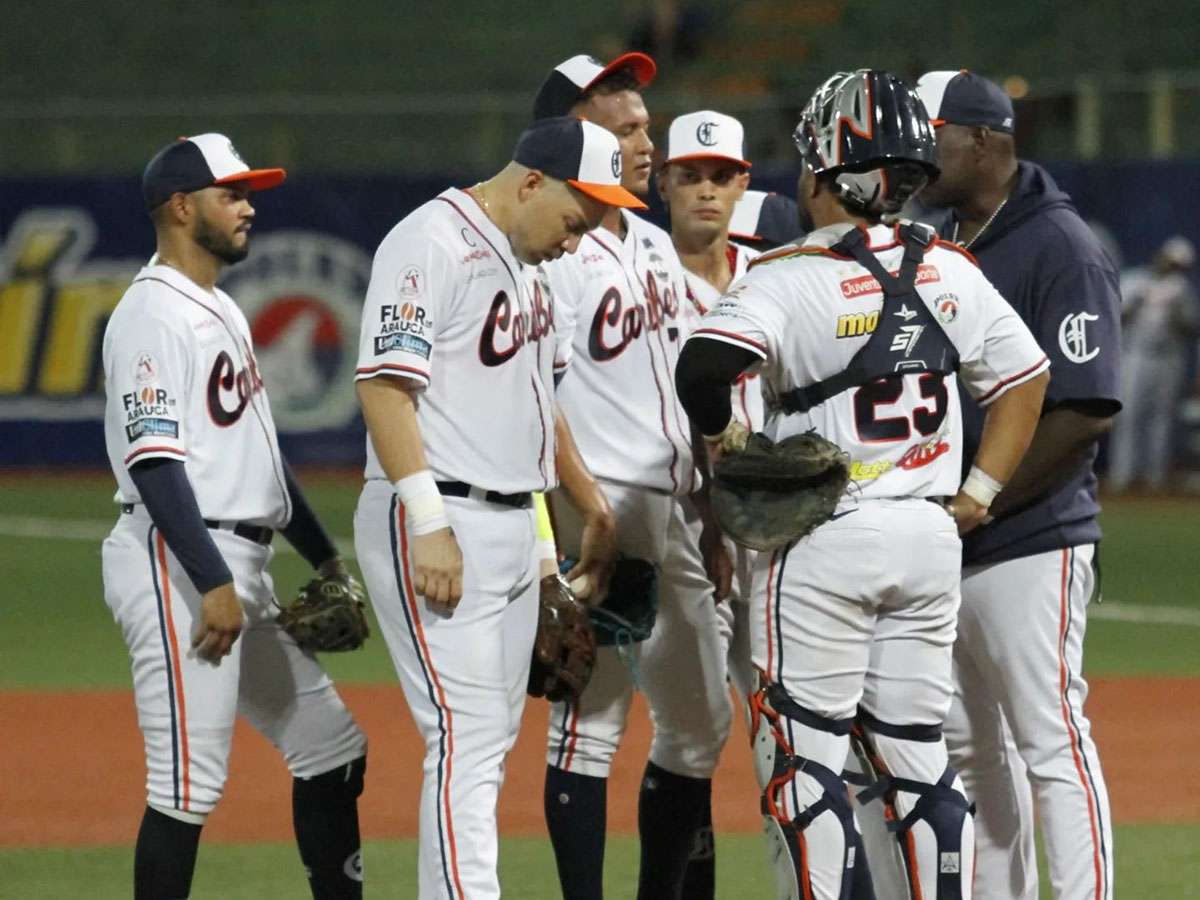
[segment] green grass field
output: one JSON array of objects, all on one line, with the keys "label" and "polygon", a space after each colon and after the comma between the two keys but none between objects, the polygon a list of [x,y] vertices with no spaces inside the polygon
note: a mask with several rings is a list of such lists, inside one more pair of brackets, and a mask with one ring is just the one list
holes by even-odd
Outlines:
[{"label": "green grass field", "polygon": [[[19,479],[0,480],[0,545],[6,586],[0,612],[0,689],[44,690],[129,687],[126,651],[102,599],[98,542],[117,516],[108,479],[30,477]],[[1104,596],[1126,610],[1178,610],[1186,617],[1200,610],[1193,554],[1200,504],[1126,502],[1107,505],[1102,555]],[[111,848],[0,849],[0,898],[101,898],[129,896],[131,847]],[[1200,819],[1189,825],[1117,826],[1117,890],[1125,898],[1200,898]],[[1087,631],[1087,675],[1200,675],[1195,645],[1200,627],[1189,620],[1155,624],[1094,618]],[[193,891],[193,897],[250,898],[301,897],[308,895],[292,845],[203,845]],[[508,896],[531,900],[558,897],[549,843],[537,838],[508,838],[501,843],[502,875]],[[771,896],[759,836],[734,834],[719,836],[719,897],[753,898]],[[366,842],[368,897],[415,897],[415,846],[412,840]],[[348,537],[358,487],[343,477],[306,477],[313,503],[334,535]],[[372,640],[365,651],[328,658],[330,672],[342,683],[394,683],[394,675],[382,641]],[[637,864],[636,839],[612,835],[605,869],[609,897],[633,897]],[[274,570],[278,591],[285,597],[309,576],[296,555],[280,552]]]},{"label": "green grass field", "polygon": [[[78,849],[0,850],[0,896],[52,900],[117,900],[128,897],[132,865],[131,847]],[[1115,895],[1130,900],[1183,900],[1200,897],[1200,862],[1195,851],[1200,842],[1200,826],[1143,825],[1117,827]],[[238,845],[201,845],[192,897],[228,900],[261,900],[309,896],[294,845],[272,844]],[[501,841],[501,882],[505,895],[520,900],[556,900],[560,897],[549,842],[536,838],[509,838]],[[722,835],[718,839],[717,897],[741,900],[772,897],[772,881],[759,835]],[[416,841],[366,841],[364,853],[367,898],[413,898],[416,884]],[[636,895],[637,841],[630,836],[609,836],[605,869],[606,896],[629,899]]]}]

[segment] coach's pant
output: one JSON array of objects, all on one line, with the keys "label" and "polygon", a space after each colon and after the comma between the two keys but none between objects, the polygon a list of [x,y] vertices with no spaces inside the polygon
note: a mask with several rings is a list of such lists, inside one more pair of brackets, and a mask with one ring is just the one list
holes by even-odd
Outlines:
[{"label": "coach's pant", "polygon": [[[689,501],[631,486],[600,482],[616,513],[618,548],[626,555],[661,563],[658,616],[651,637],[627,651],[629,658],[623,661],[615,647],[601,648],[592,681],[578,702],[553,704],[548,739],[548,763],[561,769],[605,778],[624,732],[633,689],[633,669],[650,708],[654,731],[649,760],[672,774],[701,779],[711,778],[733,721],[726,680],[726,646],[711,583],[705,573],[699,550],[700,521]],[[569,505],[559,500],[554,506],[560,543],[569,553],[578,546],[581,523]]]},{"label": "coach's pant", "polygon": [[479,900],[498,897],[496,809],[505,758],[516,738],[523,709],[536,624],[538,580],[534,555],[535,523],[533,510],[508,507],[470,498],[445,497],[446,512],[463,554],[463,597],[451,615],[433,610],[413,588],[411,544],[402,506],[386,481],[367,481],[355,515],[355,544],[370,596],[412,714],[426,745],[419,831],[419,897]]},{"label": "coach's pant", "polygon": [[105,598],[129,648],[138,718],[145,744],[148,804],[162,809],[203,816],[211,811],[223,793],[235,717],[240,713],[280,750],[293,776],[307,778],[332,770],[365,754],[366,741],[315,657],[303,652],[273,620],[277,612],[268,566],[272,550],[223,530],[210,532],[230,571],[245,613],[244,629],[229,654],[217,666],[198,659],[191,650],[191,638],[202,598],[140,505],[135,513],[122,515],[101,549]]},{"label": "coach's pant", "polygon": [[1113,841],[1108,796],[1084,706],[1088,687],[1081,673],[1087,605],[1095,588],[1094,546],[1086,545],[963,570],[959,634],[954,653],[955,698],[945,731],[953,761],[977,805],[978,857],[975,897],[1007,900],[1037,898],[1037,872],[1034,858],[1030,785],[1035,799],[1055,898],[1106,900],[1112,896]]}]

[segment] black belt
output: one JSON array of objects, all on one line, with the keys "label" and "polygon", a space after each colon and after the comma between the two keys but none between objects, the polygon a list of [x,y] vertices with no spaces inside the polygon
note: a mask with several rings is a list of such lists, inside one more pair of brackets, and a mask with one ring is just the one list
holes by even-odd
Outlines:
[{"label": "black belt", "polygon": [[[264,546],[269,546],[272,541],[274,532],[271,528],[244,522],[225,522],[208,519],[204,519],[203,524],[210,529],[231,531],[237,536]],[[135,508],[135,504],[121,504],[121,513],[126,514],[132,514]]]},{"label": "black belt", "polygon": [[481,497],[488,502],[516,508],[524,508],[529,506],[533,500],[530,492],[508,494],[482,489],[460,481],[436,481],[438,489],[441,495],[459,497]]}]

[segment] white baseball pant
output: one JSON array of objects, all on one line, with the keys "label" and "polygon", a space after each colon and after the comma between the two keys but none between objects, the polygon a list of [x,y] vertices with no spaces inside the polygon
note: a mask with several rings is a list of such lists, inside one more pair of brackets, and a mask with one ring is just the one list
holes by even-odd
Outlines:
[{"label": "white baseball pant", "polygon": [[499,897],[496,810],[505,757],[515,742],[524,705],[537,617],[539,574],[534,556],[535,520],[533,508],[514,508],[472,498],[444,497],[446,513],[463,555],[463,598],[450,616],[432,609],[413,588],[411,542],[402,506],[387,481],[369,480],[361,494],[354,521],[356,551],[379,623],[415,722],[426,744],[419,822],[419,897],[482,900]]},{"label": "white baseball pant", "polygon": [[245,614],[244,627],[230,654],[217,665],[200,660],[191,650],[191,637],[199,612],[201,597],[141,505],[132,513],[122,515],[102,546],[102,570],[105,598],[130,652],[136,708],[146,754],[148,804],[166,812],[201,818],[213,810],[224,789],[235,718],[240,713],[281,752],[293,777],[306,778],[328,772],[365,754],[367,741],[314,656],[304,653],[274,620],[278,610],[268,569],[273,549],[216,528],[210,532],[230,571]]},{"label": "white baseball pant", "polygon": [[959,634],[954,653],[955,697],[945,728],[952,758],[978,808],[977,898],[1036,898],[1038,890],[1033,844],[1030,786],[1037,805],[1054,897],[1060,900],[1108,900],[1112,897],[1113,843],[1109,802],[1098,755],[1084,707],[1088,686],[1081,673],[1087,606],[1096,588],[1095,546],[1085,545],[964,569]]}]

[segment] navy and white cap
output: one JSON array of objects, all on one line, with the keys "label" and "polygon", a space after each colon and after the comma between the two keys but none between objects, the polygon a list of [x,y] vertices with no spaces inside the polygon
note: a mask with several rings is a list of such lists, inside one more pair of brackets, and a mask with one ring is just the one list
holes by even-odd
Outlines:
[{"label": "navy and white cap", "polygon": [[158,151],[145,168],[142,181],[143,194],[147,210],[153,210],[177,192],[192,192],[216,185],[239,184],[256,191],[273,188],[285,181],[286,173],[283,168],[251,169],[243,160],[227,136],[217,133],[206,133],[192,137],[180,138]]},{"label": "navy and white cap", "polygon": [[926,73],[917,81],[916,92],[924,104],[934,127],[946,124],[969,126],[985,126],[992,130],[1011,134],[1014,130],[1015,116],[1011,100],[1001,87],[988,79],[964,69],[957,71],[937,71]]},{"label": "navy and white cap", "polygon": [[630,52],[621,55],[605,65],[590,55],[579,55],[569,58],[551,70],[539,89],[534,102],[533,113],[534,120],[567,115],[583,94],[596,83],[612,72],[624,67],[629,67],[640,85],[645,86],[655,78],[656,65],[650,57],[640,52]]},{"label": "navy and white cap", "polygon": [[639,209],[645,209],[646,205],[621,185],[622,157],[618,139],[609,131],[593,123],[572,117],[555,117],[537,120],[525,130],[518,140],[512,158],[514,162],[565,182],[585,194],[609,206]]},{"label": "navy and white cap", "polygon": [[746,168],[752,164],[745,159],[744,130],[742,125],[735,117],[709,110],[703,110],[679,116],[673,120],[669,128],[666,163],[698,159],[715,159],[728,160]]}]

